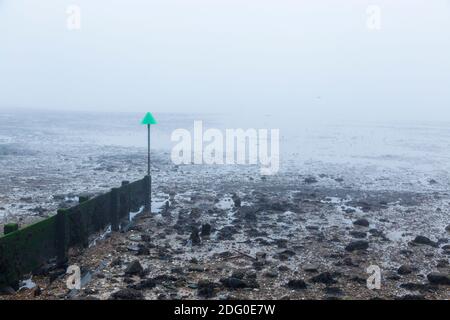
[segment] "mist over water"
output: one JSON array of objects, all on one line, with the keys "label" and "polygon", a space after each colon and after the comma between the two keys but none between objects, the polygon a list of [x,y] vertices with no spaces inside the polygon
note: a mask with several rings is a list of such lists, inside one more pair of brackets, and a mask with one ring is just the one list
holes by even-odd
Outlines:
[{"label": "mist over water", "polygon": [[[250,129],[271,128],[280,130],[280,174],[330,174],[369,181],[370,188],[397,188],[427,190],[430,186],[428,182],[432,179],[441,183],[431,187],[440,189],[448,187],[447,181],[450,177],[450,127],[444,123],[419,122],[407,124],[398,123],[356,122],[309,122],[294,118],[288,120],[281,116],[262,115],[256,118],[241,118],[220,114],[176,114],[154,113],[159,124],[152,126],[152,149],[166,161],[170,161],[170,153],[176,142],[170,140],[173,130],[181,128],[189,130],[194,138],[193,126],[195,121],[203,121],[203,131],[209,128],[221,129],[225,137],[225,129]],[[12,165],[14,157],[32,154],[39,162],[49,157],[55,161],[62,155],[72,156],[101,157],[103,152],[122,154],[146,154],[147,139],[145,126],[138,124],[142,114],[138,113],[43,112],[30,111],[26,112],[12,111],[0,114],[0,159]],[[246,166],[232,166],[231,169],[238,172]],[[220,170],[220,166],[211,166],[212,170]]]}]

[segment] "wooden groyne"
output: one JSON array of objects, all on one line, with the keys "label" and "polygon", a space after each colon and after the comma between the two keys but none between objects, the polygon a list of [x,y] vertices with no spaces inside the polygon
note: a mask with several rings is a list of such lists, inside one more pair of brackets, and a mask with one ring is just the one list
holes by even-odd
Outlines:
[{"label": "wooden groyne", "polygon": [[89,243],[89,236],[99,232],[110,226],[112,231],[119,231],[121,221],[128,220],[130,212],[138,211],[141,206],[150,207],[150,177],[146,176],[141,180],[131,183],[125,182],[118,188],[114,188],[109,192],[91,199],[81,198],[78,205],[67,209],[59,209],[56,215],[23,228],[6,234],[0,237],[0,287],[5,286],[17,287],[20,280],[27,274],[32,273],[49,261],[56,258],[57,264],[64,265],[67,261],[67,253],[69,248],[78,246],[87,247]]}]

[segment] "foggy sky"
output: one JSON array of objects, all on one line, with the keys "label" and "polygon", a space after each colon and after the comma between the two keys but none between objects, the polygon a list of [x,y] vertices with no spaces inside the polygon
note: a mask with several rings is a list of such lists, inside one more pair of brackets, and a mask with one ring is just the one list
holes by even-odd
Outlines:
[{"label": "foggy sky", "polygon": [[[450,0],[386,0],[304,1],[296,0],[57,0],[0,0],[0,108],[16,108],[111,111],[204,112],[294,113],[304,118],[310,115],[372,117],[382,119],[406,118],[450,120]],[[72,3],[81,7],[81,31],[69,31],[66,27],[66,7]],[[381,31],[371,31],[366,27],[367,5],[379,5],[382,10]]]}]

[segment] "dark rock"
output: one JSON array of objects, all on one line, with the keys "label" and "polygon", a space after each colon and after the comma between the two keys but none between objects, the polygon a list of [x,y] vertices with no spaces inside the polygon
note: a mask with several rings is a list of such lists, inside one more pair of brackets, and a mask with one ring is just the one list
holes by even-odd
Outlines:
[{"label": "dark rock", "polygon": [[445,229],[447,232],[450,232],[450,225],[447,225]]},{"label": "dark rock", "polygon": [[362,284],[366,284],[367,280],[364,278],[360,276],[357,275],[352,277],[351,276],[350,280],[357,283]]},{"label": "dark rock", "polygon": [[353,222],[354,226],[355,225],[366,227],[369,227],[369,221],[367,219],[361,218],[363,219],[359,219]]},{"label": "dark rock", "polygon": [[272,270],[269,270],[265,272],[264,275],[265,277],[270,278],[276,278],[278,277],[278,273],[276,271]]},{"label": "dark rock", "polygon": [[190,239],[192,243],[193,246],[198,245],[202,242],[201,241],[199,234],[199,231],[197,227],[193,227],[192,230],[190,237]]},{"label": "dark rock", "polygon": [[280,265],[278,268],[279,271],[281,272],[285,272],[290,271],[290,268],[284,265]]},{"label": "dark rock", "polygon": [[421,235],[417,236],[416,237],[413,241],[413,243],[418,244],[428,245],[433,247],[437,247],[437,243],[436,243],[428,238],[424,236],[419,236]]},{"label": "dark rock", "polygon": [[137,284],[132,286],[131,288],[133,289],[140,290],[151,289],[155,287],[157,283],[154,279],[146,279]]},{"label": "dark rock", "polygon": [[245,277],[246,273],[246,271],[244,270],[234,270],[232,273],[231,277],[233,278],[242,279]]},{"label": "dark rock", "polygon": [[429,289],[427,288],[429,288],[427,284],[413,283],[409,283],[411,282],[407,283],[400,284],[400,287],[407,290],[412,291],[424,291]]},{"label": "dark rock", "polygon": [[437,272],[433,272],[427,275],[427,277],[428,281],[432,284],[439,285],[450,285],[450,277],[446,274]]},{"label": "dark rock", "polygon": [[293,279],[289,281],[286,286],[290,289],[295,290],[302,290],[307,289],[307,285],[304,280],[298,279]]},{"label": "dark rock", "polygon": [[308,264],[304,266],[303,269],[305,272],[309,272],[313,273],[318,271],[318,266],[310,264]]},{"label": "dark rock", "polygon": [[241,207],[241,201],[240,197],[235,194],[233,194],[232,197],[233,203],[234,201],[234,206],[237,208]]},{"label": "dark rock", "polygon": [[294,251],[287,249],[276,254],[274,257],[277,258],[282,261],[286,261],[287,260],[291,257],[296,255],[296,253]]},{"label": "dark rock", "polygon": [[345,257],[342,261],[343,265],[350,266],[358,266],[358,263],[353,261],[351,257]]},{"label": "dark rock", "polygon": [[255,255],[257,261],[260,261],[265,262],[267,257],[267,253],[263,252],[257,252]]},{"label": "dark rock", "polygon": [[41,288],[38,286],[36,286],[33,290],[32,294],[33,294],[34,297],[40,296],[42,292]]},{"label": "dark rock", "polygon": [[203,298],[211,298],[215,296],[215,290],[216,284],[212,282],[205,280],[200,280],[197,285],[197,295]]},{"label": "dark rock", "polygon": [[411,256],[413,253],[413,251],[405,249],[403,249],[399,251],[402,255],[409,256]]},{"label": "dark rock", "polygon": [[131,277],[127,276],[126,278],[125,276],[123,280],[125,282],[123,283],[130,284],[134,283],[134,281]]},{"label": "dark rock", "polygon": [[127,288],[126,289],[122,289],[116,292],[111,295],[111,298],[115,300],[140,300],[144,299],[142,292],[135,289]]},{"label": "dark rock", "polygon": [[356,212],[356,210],[352,208],[348,208],[344,210],[345,213],[350,214]]},{"label": "dark rock", "polygon": [[129,264],[125,271],[125,274],[128,275],[137,275],[142,273],[143,272],[143,268],[140,263],[139,260],[135,260]]},{"label": "dark rock", "polygon": [[345,250],[348,251],[352,252],[358,250],[364,250],[368,249],[369,245],[369,244],[367,241],[363,240],[357,240],[359,241],[354,241],[349,244],[345,247]]},{"label": "dark rock", "polygon": [[201,230],[201,235],[202,237],[206,237],[210,236],[212,227],[211,226],[210,224],[206,223],[207,224],[203,224]]},{"label": "dark rock", "polygon": [[257,276],[257,273],[253,271],[248,271],[245,276],[246,278],[252,280],[256,280]]},{"label": "dark rock", "polygon": [[289,209],[289,205],[287,203],[275,202],[270,205],[270,209],[276,211],[281,211],[283,212],[288,210]]},{"label": "dark rock", "polygon": [[445,268],[449,266],[449,261],[445,259],[440,259],[442,260],[439,260],[436,266],[438,268]]},{"label": "dark rock", "polygon": [[367,235],[366,232],[356,231],[352,230],[354,231],[350,231],[350,235],[354,237],[355,238],[366,238]]},{"label": "dark rock", "polygon": [[204,272],[205,270],[205,268],[199,265],[193,265],[188,267],[188,271],[193,272]]},{"label": "dark rock", "polygon": [[183,268],[181,267],[175,267],[171,269],[171,273],[180,274],[180,275],[184,274]]},{"label": "dark rock", "polygon": [[339,296],[343,295],[343,291],[340,288],[336,287],[327,287],[323,290],[325,290],[325,293],[333,296]]},{"label": "dark rock", "polygon": [[200,208],[192,208],[190,214],[191,217],[193,218],[197,218],[201,216],[201,212]]},{"label": "dark rock", "polygon": [[110,262],[110,267],[114,267],[122,264],[122,261],[120,257],[116,257],[118,258],[113,259],[111,263]]},{"label": "dark rock", "polygon": [[374,228],[372,229],[370,229],[369,232],[373,237],[385,237],[384,233],[383,232],[378,230]]},{"label": "dark rock", "polygon": [[168,213],[170,208],[170,203],[169,201],[165,201],[164,208],[164,213]]},{"label": "dark rock", "polygon": [[402,296],[396,297],[396,300],[425,300],[425,297],[423,295],[415,294],[416,295],[407,294]]},{"label": "dark rock", "polygon": [[238,233],[238,231],[236,227],[232,226],[224,226],[223,228],[219,230],[218,236],[218,240],[233,240],[233,238],[234,234]]},{"label": "dark rock", "polygon": [[148,255],[150,254],[150,250],[149,247],[143,244],[138,244],[138,249],[136,253],[138,255]]},{"label": "dark rock", "polygon": [[258,271],[263,269],[263,268],[266,263],[265,261],[254,261],[252,264],[252,265],[256,271],[257,269]]},{"label": "dark rock", "polygon": [[392,272],[388,272],[386,275],[386,279],[389,280],[397,281],[401,279],[401,277],[396,273]]},{"label": "dark rock", "polygon": [[[197,260],[194,256],[194,258],[191,258],[189,262],[193,264],[195,264],[199,263],[198,258]],[[229,253],[227,250],[226,253]],[[227,255],[224,255],[225,258]],[[230,254],[231,256],[231,253]]]},{"label": "dark rock", "polygon": [[311,278],[310,281],[314,283],[321,283],[326,284],[328,285],[337,283],[337,282],[333,277],[331,273],[327,272],[323,272],[318,275]]},{"label": "dark rock", "polygon": [[306,177],[304,180],[305,183],[308,184],[313,184],[318,182],[318,181],[315,177],[311,176],[310,177]]},{"label": "dark rock", "polygon": [[157,284],[160,283],[170,282],[174,282],[179,280],[180,279],[176,277],[171,275],[163,274],[164,275],[159,275],[154,277],[152,280],[156,282]]},{"label": "dark rock", "polygon": [[257,220],[257,216],[256,214],[257,210],[255,207],[247,206],[242,206],[244,207],[240,207],[238,212],[239,216],[240,216],[247,221],[255,221]]},{"label": "dark rock", "polygon": [[220,282],[227,288],[234,289],[238,289],[245,288],[249,287],[249,284],[245,281],[241,279],[232,277],[228,277],[230,278],[224,278],[220,279]]},{"label": "dark rock", "polygon": [[399,275],[405,275],[409,274],[413,272],[413,270],[410,266],[406,265],[403,265],[399,267],[397,271]]},{"label": "dark rock", "polygon": [[287,243],[288,243],[287,239],[277,239],[276,238],[275,243],[278,247],[279,248],[287,248]]}]

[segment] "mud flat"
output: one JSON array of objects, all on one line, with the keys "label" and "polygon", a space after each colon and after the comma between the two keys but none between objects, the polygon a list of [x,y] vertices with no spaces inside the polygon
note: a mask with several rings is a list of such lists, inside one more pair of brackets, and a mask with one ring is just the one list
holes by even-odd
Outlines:
[{"label": "mud flat", "polygon": [[[449,127],[445,124],[369,125],[340,123],[333,126],[293,122],[290,128],[284,116],[280,125],[282,131],[280,172],[274,176],[262,177],[258,166],[208,166],[194,165],[174,166],[170,160],[170,133],[177,128],[189,128],[195,119],[207,119],[199,115],[167,115],[160,116],[161,126],[155,126],[152,156],[153,213],[137,215],[125,233],[100,233],[88,249],[72,249],[69,263],[81,266],[82,290],[67,290],[65,269],[57,269],[51,261],[27,279],[19,293],[6,288],[0,299],[200,299],[265,298],[306,299],[448,299],[450,207]],[[146,175],[146,132],[138,125],[141,115],[112,114],[106,119],[90,114],[44,114],[0,113],[0,231],[4,223],[18,222],[21,227],[54,214],[58,208],[69,207],[77,203],[79,196],[103,193],[125,180],[134,181]],[[218,127],[265,128],[267,124],[234,123],[221,117],[212,118],[208,126]],[[368,266],[378,266],[381,271],[381,289],[367,289]],[[270,117],[271,128],[275,120]]]},{"label": "mud flat", "polygon": [[[374,190],[353,186],[344,175],[282,173],[276,176],[261,177],[258,173],[258,168],[232,169],[196,166],[174,166],[168,163],[158,163],[155,168],[153,200],[153,213],[137,214],[127,232],[103,234],[89,249],[71,249],[69,265],[80,265],[83,280],[81,290],[67,290],[65,270],[56,268],[51,262],[30,278],[18,292],[2,295],[0,299],[248,299],[450,299],[449,195],[445,192]],[[381,287],[377,290],[367,289],[367,268],[372,265],[378,266],[381,271]]]}]

